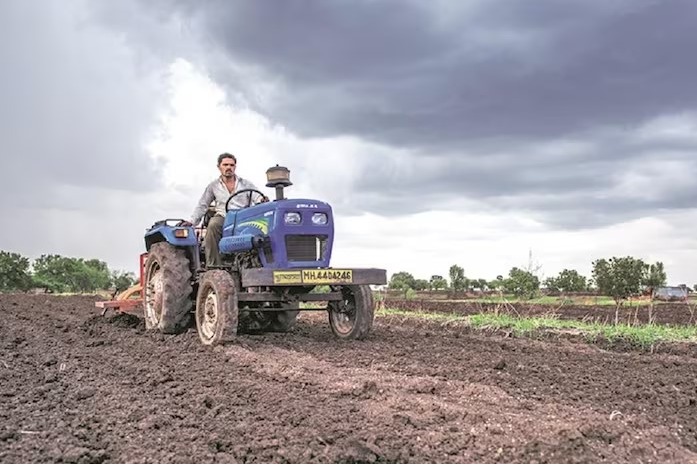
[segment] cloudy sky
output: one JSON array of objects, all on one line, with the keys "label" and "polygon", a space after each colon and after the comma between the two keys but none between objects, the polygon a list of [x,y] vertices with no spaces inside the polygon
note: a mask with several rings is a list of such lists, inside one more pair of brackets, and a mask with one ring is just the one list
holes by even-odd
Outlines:
[{"label": "cloudy sky", "polygon": [[664,262],[671,283],[697,283],[697,70],[693,57],[697,39],[697,2],[686,0],[444,0],[212,1],[0,0],[0,212],[3,218],[0,248],[34,258],[44,252],[103,259],[113,268],[136,270],[144,230],[159,218],[189,216],[206,183],[216,176],[215,157],[224,150],[238,155],[238,173],[263,187],[266,168],[278,163],[291,168],[291,196],[325,199],[333,205],[337,219],[334,266],[384,267],[390,274],[403,269],[425,279],[459,263],[468,277],[490,279],[533,261],[544,278],[571,267],[589,276],[593,259],[624,255]]}]

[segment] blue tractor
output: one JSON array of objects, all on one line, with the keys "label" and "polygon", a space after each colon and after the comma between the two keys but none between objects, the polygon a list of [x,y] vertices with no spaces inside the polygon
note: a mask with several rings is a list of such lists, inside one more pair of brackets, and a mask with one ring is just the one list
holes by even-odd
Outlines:
[{"label": "blue tractor", "polygon": [[[236,192],[228,199],[222,237],[218,245],[223,261],[222,266],[209,270],[205,266],[202,236],[205,232],[205,219],[203,229],[181,225],[182,220],[169,219],[156,222],[145,234],[147,257],[143,269],[143,303],[146,328],[172,334],[186,330],[194,320],[201,342],[206,345],[216,345],[234,340],[239,330],[286,332],[295,324],[301,302],[327,302],[324,308],[307,307],[302,310],[322,310],[328,313],[331,330],[339,339],[361,339],[367,336],[373,324],[374,302],[370,285],[386,284],[386,271],[382,269],[332,268],[330,264],[334,235],[333,213],[330,204],[312,199],[284,199],[284,188],[290,186],[289,171],[277,165],[267,171],[268,186],[276,189],[276,199],[270,202],[252,205],[252,194],[262,192],[247,189]],[[237,195],[249,200],[247,208],[232,210],[227,208]]]}]

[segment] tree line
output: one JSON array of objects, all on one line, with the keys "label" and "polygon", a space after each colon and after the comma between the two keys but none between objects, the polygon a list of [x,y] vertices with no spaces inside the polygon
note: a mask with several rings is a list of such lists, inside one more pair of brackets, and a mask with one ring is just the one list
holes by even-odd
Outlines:
[{"label": "tree line", "polygon": [[69,257],[53,254],[45,254],[33,261],[17,253],[0,251],[0,292],[8,292],[25,291],[38,288],[47,292],[62,293],[66,292],[75,293],[93,292],[99,290],[113,289],[115,293],[126,289],[138,281],[133,273],[110,269],[105,262],[95,259],[88,259]]},{"label": "tree line", "polygon": [[594,291],[611,297],[618,303],[634,295],[653,291],[656,287],[666,286],[667,276],[662,261],[651,264],[630,256],[598,259],[592,262],[592,275],[589,279],[573,269],[565,269],[556,276],[541,281],[534,269],[511,268],[507,277],[500,275],[493,280],[467,278],[463,268],[458,265],[452,265],[449,270],[449,281],[441,275],[432,275],[430,280],[416,279],[410,272],[402,271],[393,274],[388,284],[389,289],[408,291],[432,290],[473,291],[498,291],[524,298],[532,298],[539,294],[542,286],[549,291],[562,293]]}]

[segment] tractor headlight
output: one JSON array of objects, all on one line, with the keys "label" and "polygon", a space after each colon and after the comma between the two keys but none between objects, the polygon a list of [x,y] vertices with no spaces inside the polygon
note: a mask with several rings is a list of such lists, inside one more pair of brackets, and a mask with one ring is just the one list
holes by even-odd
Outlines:
[{"label": "tractor headlight", "polygon": [[326,213],[314,213],[312,217],[312,223],[316,225],[323,225],[327,224],[328,218]]},{"label": "tractor headlight", "polygon": [[286,212],[284,216],[284,220],[285,224],[295,225],[300,224],[301,220],[301,216],[300,213],[296,212]]}]

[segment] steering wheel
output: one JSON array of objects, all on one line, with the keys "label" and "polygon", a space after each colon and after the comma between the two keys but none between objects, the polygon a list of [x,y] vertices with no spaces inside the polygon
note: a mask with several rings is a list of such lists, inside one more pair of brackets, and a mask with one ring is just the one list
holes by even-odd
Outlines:
[{"label": "steering wheel", "polygon": [[255,189],[242,189],[231,195],[227,201],[225,205],[225,212],[229,211],[229,205],[232,199],[241,194],[249,193],[249,199],[248,204],[245,208],[250,208],[252,201],[252,193],[256,193],[260,194],[264,202],[269,200],[267,196],[259,190]]}]

